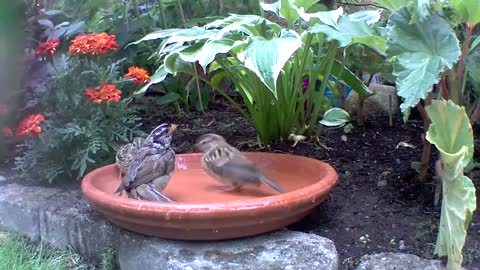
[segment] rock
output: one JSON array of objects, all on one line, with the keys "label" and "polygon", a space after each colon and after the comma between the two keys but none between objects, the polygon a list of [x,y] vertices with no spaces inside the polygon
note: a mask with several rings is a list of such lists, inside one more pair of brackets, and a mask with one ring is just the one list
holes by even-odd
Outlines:
[{"label": "rock", "polygon": [[165,240],[131,234],[120,242],[118,253],[121,270],[166,269],[172,270],[189,269],[207,269],[211,270],[230,269],[260,269],[265,270],[292,269],[312,269],[323,270],[338,269],[338,256],[334,244],[331,240],[317,235],[285,230],[278,231],[254,237],[217,242],[193,242]]},{"label": "rock", "polygon": [[[399,108],[398,97],[396,92],[396,88],[392,86],[384,85],[373,84],[368,88],[375,94],[367,98],[364,102],[363,110],[366,117],[370,116],[389,115],[390,108],[389,103],[389,97],[391,96],[392,105],[391,107],[393,116],[399,115]],[[352,91],[349,95],[346,101],[346,110],[352,115],[357,114],[358,105],[359,101],[359,97],[356,92]]]},{"label": "rock", "polygon": [[[361,263],[355,270],[443,270],[447,267],[442,266],[440,260],[432,260],[422,259],[416,255],[401,253],[379,253],[381,254],[368,255],[363,258]],[[467,270],[463,268],[461,269]]]},{"label": "rock", "polygon": [[83,195],[77,186],[56,188],[5,182],[0,184],[0,229],[25,236],[33,240],[41,240],[55,248],[65,248],[69,246],[76,252],[94,263],[99,263],[102,259],[102,255],[108,247],[116,249],[122,270],[141,269],[301,269],[317,269],[334,270],[338,269],[338,255],[332,241],[314,234],[283,230],[248,238],[226,241],[192,242],[168,240],[144,236],[122,229],[111,223],[96,212]]},{"label": "rock", "polygon": [[0,186],[0,228],[15,233],[25,236],[35,241],[41,240],[50,245],[59,248],[66,248],[70,246],[78,253],[88,259],[97,262],[101,261],[103,252],[109,247],[114,247],[121,229],[113,225],[97,213],[83,197],[79,189],[67,190],[37,186],[25,186],[14,183]]}]

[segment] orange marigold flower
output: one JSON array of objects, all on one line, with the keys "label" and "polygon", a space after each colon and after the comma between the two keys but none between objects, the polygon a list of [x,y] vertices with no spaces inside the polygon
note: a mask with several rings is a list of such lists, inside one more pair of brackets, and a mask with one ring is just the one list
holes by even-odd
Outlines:
[{"label": "orange marigold flower", "polygon": [[17,136],[21,136],[28,135],[32,136],[41,133],[42,131],[41,127],[39,126],[45,119],[43,115],[41,114],[33,114],[23,119],[20,123],[17,132]]},{"label": "orange marigold flower", "polygon": [[11,137],[13,136],[13,132],[11,128],[7,127],[2,129],[2,134],[3,132],[4,137]]},{"label": "orange marigold flower", "polygon": [[128,72],[128,73],[124,75],[124,78],[129,79],[133,79],[133,83],[144,84],[142,83],[147,83],[151,81],[151,79],[146,70],[142,68],[134,66],[131,67],[129,67]]},{"label": "orange marigold flower", "polygon": [[103,83],[101,86],[92,88],[86,89],[85,93],[85,97],[93,102],[98,104],[103,102],[104,101],[111,101],[116,102],[120,101],[121,95],[121,90],[117,89],[115,85],[107,83]]},{"label": "orange marigold flower", "polygon": [[92,50],[92,44],[95,40],[91,39],[91,35],[78,35],[73,39],[69,48],[69,53],[72,55],[83,54],[87,54],[91,52]]},{"label": "orange marigold flower", "polygon": [[100,54],[105,54],[110,50],[118,51],[119,48],[116,42],[116,37],[114,34],[110,35],[108,35],[104,32],[100,34],[93,34],[96,36],[94,37],[96,42],[94,43],[92,55],[96,56]]},{"label": "orange marigold flower", "polygon": [[7,114],[9,110],[7,105],[2,103],[0,103],[0,114]]},{"label": "orange marigold flower", "polygon": [[49,40],[48,40],[38,46],[35,52],[35,54],[37,57],[42,56],[53,55],[56,49],[60,44],[60,42],[59,38],[55,38],[57,39]]},{"label": "orange marigold flower", "polygon": [[69,48],[69,53],[72,55],[85,54],[91,54],[94,56],[101,54],[106,54],[110,50],[117,51],[119,48],[116,42],[116,36],[103,33],[98,34],[93,32],[92,34],[78,35],[73,39]]}]

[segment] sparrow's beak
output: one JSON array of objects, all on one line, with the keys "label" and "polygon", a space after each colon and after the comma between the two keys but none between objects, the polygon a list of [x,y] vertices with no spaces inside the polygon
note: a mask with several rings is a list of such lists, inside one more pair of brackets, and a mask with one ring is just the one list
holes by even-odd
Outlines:
[{"label": "sparrow's beak", "polygon": [[173,132],[177,129],[178,125],[174,124],[171,124],[170,131]]}]

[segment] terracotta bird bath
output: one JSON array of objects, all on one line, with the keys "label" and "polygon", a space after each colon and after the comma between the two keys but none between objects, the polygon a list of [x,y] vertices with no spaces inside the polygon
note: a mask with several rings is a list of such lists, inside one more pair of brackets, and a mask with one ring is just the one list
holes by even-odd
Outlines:
[{"label": "terracotta bird bath", "polygon": [[115,165],[110,165],[96,169],[84,177],[82,184],[82,190],[86,197],[95,205],[96,209],[112,222],[125,229],[146,235],[155,236],[163,238],[185,240],[212,240],[229,239],[250,236],[280,229],[301,219],[324,200],[337,182],[337,172],[325,162],[300,156],[257,152],[246,152],[246,156],[257,163],[267,176],[275,180],[287,191],[281,195],[266,186],[241,187],[238,191],[220,192],[215,188],[221,184],[206,174],[200,163],[201,154],[177,154],[176,166],[173,176],[164,193],[176,202],[166,203],[143,201],[113,194],[119,183],[118,171]]}]

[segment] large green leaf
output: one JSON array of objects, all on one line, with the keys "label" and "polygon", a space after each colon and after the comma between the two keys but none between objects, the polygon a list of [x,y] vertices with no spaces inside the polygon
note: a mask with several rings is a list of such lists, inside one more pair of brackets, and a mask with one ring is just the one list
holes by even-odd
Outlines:
[{"label": "large green leaf", "polygon": [[178,53],[181,59],[187,62],[194,62],[198,61],[205,71],[208,64],[212,62],[217,54],[223,54],[229,52],[232,48],[236,46],[235,41],[230,39],[220,39],[216,40],[209,40],[200,46],[198,47],[192,46]]},{"label": "large green leaf", "polygon": [[385,51],[385,42],[386,38],[380,35],[380,33],[372,26],[368,25],[366,21],[362,20],[363,18],[371,23],[371,17],[351,17],[355,19],[353,22],[348,15],[344,15],[339,18],[337,27],[321,24],[316,24],[308,30],[311,33],[323,33],[327,36],[327,40],[335,40],[339,41],[341,47],[345,47],[353,43],[358,43],[362,44]]},{"label": "large green leaf", "polygon": [[165,69],[165,65],[161,65],[151,77],[151,81],[146,84],[140,89],[135,92],[134,95],[137,95],[145,93],[151,85],[160,83],[161,82],[167,77],[168,73]]},{"label": "large green leaf", "polygon": [[217,20],[208,24],[204,26],[206,30],[207,29],[217,28],[220,29],[219,33],[216,35],[219,37],[223,36],[227,33],[242,32],[250,36],[260,35],[257,28],[263,23],[276,34],[279,34],[281,31],[281,26],[262,17],[255,15],[245,15],[231,14],[229,17],[222,19]]},{"label": "large green leaf", "polygon": [[394,11],[403,7],[407,6],[409,2],[409,0],[375,0],[376,3],[390,10],[390,11]]},{"label": "large green leaf", "polygon": [[335,60],[332,66],[331,75],[338,79],[342,83],[348,86],[353,90],[363,97],[367,97],[373,94],[365,84],[347,67],[343,65],[339,61]]},{"label": "large green leaf", "polygon": [[449,0],[448,2],[450,3],[455,10],[456,14],[458,14],[462,19],[471,24],[474,25],[478,24],[480,21],[480,1],[478,0]]},{"label": "large green leaf", "polygon": [[323,24],[330,26],[336,29],[338,29],[338,23],[337,25],[338,20],[343,13],[343,9],[344,8],[340,7],[339,8],[335,10],[325,11],[321,11],[314,13],[307,13],[303,11],[305,10],[300,10],[298,11],[299,15],[303,20],[308,22],[312,19],[316,19],[320,20]]},{"label": "large green leaf", "polygon": [[166,46],[171,43],[181,43],[200,40],[211,38],[218,36],[219,31],[214,29],[205,29],[202,27],[191,27],[193,28],[181,29],[165,29],[156,31],[148,34],[139,40],[131,43],[129,45],[137,44],[141,42],[153,40],[164,39],[163,44],[161,50]]},{"label": "large green leaf", "polygon": [[414,5],[413,11],[415,12],[414,21],[418,20],[418,21],[422,22],[426,20],[432,15],[431,8],[431,0],[415,0],[413,7]]},{"label": "large green leaf", "polygon": [[381,10],[363,10],[348,15],[350,21],[363,21],[368,25],[374,24],[375,23],[379,21],[381,17]]},{"label": "large green leaf", "polygon": [[246,68],[254,72],[259,78],[268,88],[277,98],[276,81],[283,67],[288,60],[302,45],[300,36],[296,32],[283,30],[281,34],[278,38],[273,38],[269,40],[262,37],[253,37],[251,42],[244,52],[240,53],[238,57],[244,64]]},{"label": "large green leaf", "polygon": [[400,107],[407,117],[408,115],[408,109],[415,106],[420,100],[425,98],[428,92],[432,90],[432,85],[438,83],[442,71],[446,68],[451,68],[460,55],[459,43],[453,30],[445,20],[436,15],[430,16],[425,22],[410,23],[412,17],[406,7],[392,13],[389,19],[388,26],[388,39],[386,44],[388,57],[394,59],[393,74],[396,78],[398,93],[404,100]]},{"label": "large green leaf", "polygon": [[268,3],[260,2],[260,6],[266,11],[270,11],[283,18],[288,22],[292,24],[300,18],[302,13],[306,12],[311,7],[319,1],[316,0],[282,0],[272,3]]},{"label": "large green leaf", "polygon": [[434,100],[431,105],[425,108],[432,122],[426,136],[427,140],[436,146],[440,153],[443,169],[442,175],[443,197],[440,225],[435,251],[435,254],[442,256],[448,256],[447,269],[460,269],[463,258],[462,251],[466,238],[468,225],[476,208],[475,188],[471,180],[463,174],[465,168],[473,158],[474,145],[473,132],[467,115],[464,108],[457,105],[450,101],[443,101]]}]

